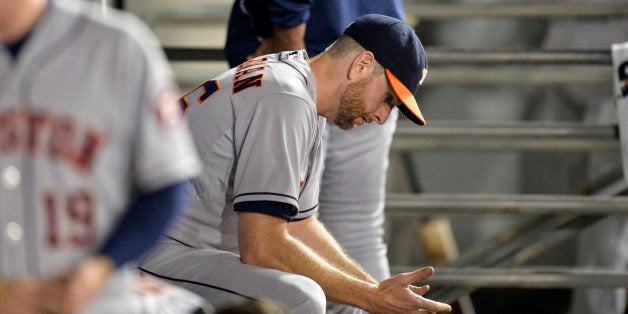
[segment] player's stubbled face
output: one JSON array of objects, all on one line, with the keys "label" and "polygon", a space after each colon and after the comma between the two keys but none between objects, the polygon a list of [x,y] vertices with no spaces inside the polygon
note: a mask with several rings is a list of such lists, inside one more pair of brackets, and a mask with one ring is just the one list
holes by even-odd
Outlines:
[{"label": "player's stubbled face", "polygon": [[365,91],[369,84],[373,81],[372,75],[371,77],[349,84],[341,97],[340,102],[339,111],[334,123],[335,125],[344,130],[348,130],[353,128],[355,119],[366,112]]},{"label": "player's stubbled face", "polygon": [[[344,130],[348,130],[353,128],[355,124],[361,125],[378,119],[374,117],[374,111],[384,111],[378,115],[382,118],[381,123],[385,122],[393,105],[388,106],[386,95],[379,97],[383,94],[389,94],[387,90],[387,82],[383,75],[377,78],[385,83],[373,84],[376,77],[372,76],[350,84],[348,85],[340,99],[340,104],[337,116],[333,124]],[[382,104],[388,108],[381,109]],[[376,101],[367,102],[371,99],[376,99]],[[383,84],[384,88],[379,87]],[[384,99],[384,102],[379,101]]]}]

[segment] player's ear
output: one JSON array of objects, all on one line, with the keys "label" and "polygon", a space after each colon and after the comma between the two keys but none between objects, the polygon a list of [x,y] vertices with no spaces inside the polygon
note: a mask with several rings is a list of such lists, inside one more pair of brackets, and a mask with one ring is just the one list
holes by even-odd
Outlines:
[{"label": "player's ear", "polygon": [[359,53],[353,58],[349,73],[349,80],[360,80],[369,76],[373,73],[376,63],[373,53],[365,50]]}]

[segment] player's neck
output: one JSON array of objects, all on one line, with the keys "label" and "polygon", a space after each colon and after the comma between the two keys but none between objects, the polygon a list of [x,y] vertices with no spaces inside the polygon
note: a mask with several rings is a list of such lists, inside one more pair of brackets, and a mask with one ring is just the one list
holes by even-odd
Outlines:
[{"label": "player's neck", "polygon": [[331,59],[323,52],[310,60],[310,65],[314,74],[316,85],[316,105],[318,115],[333,121],[337,113],[341,96],[346,87],[346,78],[340,71],[344,66],[340,61]]},{"label": "player's neck", "polygon": [[45,9],[46,4],[46,0],[0,0],[0,43],[6,44],[17,40],[29,32],[34,26]]}]

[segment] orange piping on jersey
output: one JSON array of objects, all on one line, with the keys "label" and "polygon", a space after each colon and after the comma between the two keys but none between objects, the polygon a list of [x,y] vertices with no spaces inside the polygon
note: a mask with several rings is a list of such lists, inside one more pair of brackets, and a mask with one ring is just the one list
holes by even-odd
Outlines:
[{"label": "orange piping on jersey", "polygon": [[201,94],[200,94],[196,100],[196,104],[201,104],[204,102],[212,95],[221,88],[218,80],[211,80],[207,81],[179,99],[180,106],[184,113],[191,105],[188,97],[202,90]]},{"label": "orange piping on jersey", "polygon": [[261,58],[256,58],[246,61],[241,64],[237,66],[236,71],[239,71],[240,69],[255,65],[264,65],[268,63],[268,57],[265,57]]},{"label": "orange piping on jersey", "polygon": [[241,77],[245,75],[257,72],[261,72],[265,70],[266,66],[261,66],[257,67],[253,67],[244,69],[237,71],[234,75],[234,82],[237,81],[241,80]]},{"label": "orange piping on jersey", "polygon": [[183,112],[185,113],[189,107],[190,106],[188,100],[187,102],[187,98],[185,96],[181,98],[180,97],[179,103]]},{"label": "orange piping on jersey", "polygon": [[182,97],[179,99],[184,103],[185,107],[184,109],[187,110],[188,107],[189,109],[190,104],[187,98],[187,97],[199,88],[200,86],[187,93]]},{"label": "orange piping on jersey", "polygon": [[262,86],[262,82],[264,77],[264,71],[268,62],[268,57],[259,57],[247,61],[239,65],[235,70],[233,79],[233,83],[232,94],[236,94],[240,92],[249,88],[254,87],[258,88]]},{"label": "orange piping on jersey", "polygon": [[236,94],[240,92],[249,88],[254,87],[258,88],[263,86],[262,85],[263,79],[265,74],[264,73],[254,76],[248,77],[234,82],[232,90],[232,94]]},{"label": "orange piping on jersey", "polygon": [[[206,82],[201,86],[203,89],[203,94],[200,95],[198,99],[198,103],[201,104],[206,101],[209,97],[221,88],[221,87],[218,80],[211,80]],[[212,86],[210,85],[213,84],[213,89],[212,87],[209,91],[207,88],[208,85]]]}]

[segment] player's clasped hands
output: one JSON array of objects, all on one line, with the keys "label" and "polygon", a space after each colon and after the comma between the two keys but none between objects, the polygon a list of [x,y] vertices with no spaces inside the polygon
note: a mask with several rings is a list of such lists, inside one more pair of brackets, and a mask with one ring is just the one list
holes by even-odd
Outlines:
[{"label": "player's clasped hands", "polygon": [[379,283],[377,289],[378,295],[372,301],[374,307],[368,311],[375,313],[424,313],[451,312],[451,307],[447,304],[431,300],[421,296],[426,293],[429,289],[427,285],[419,287],[411,285],[413,283],[422,281],[433,275],[434,269],[428,266],[413,272],[399,274]]}]

